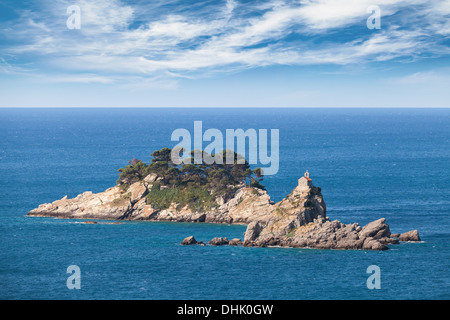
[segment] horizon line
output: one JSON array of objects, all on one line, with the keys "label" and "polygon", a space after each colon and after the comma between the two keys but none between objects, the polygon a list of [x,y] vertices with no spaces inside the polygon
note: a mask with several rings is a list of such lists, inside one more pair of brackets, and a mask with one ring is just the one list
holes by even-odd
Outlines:
[{"label": "horizon line", "polygon": [[89,107],[77,106],[79,107],[70,106],[66,107],[62,106],[49,106],[45,107],[39,106],[18,106],[12,107],[4,106],[0,106],[0,109],[450,109],[450,106],[432,106],[428,107],[418,106],[344,106],[312,106],[308,107],[302,106],[278,106],[280,107],[272,106],[223,106],[219,107],[215,106],[207,107],[209,106],[198,106],[194,107],[184,106],[160,106],[162,107],[154,106],[109,106]]}]

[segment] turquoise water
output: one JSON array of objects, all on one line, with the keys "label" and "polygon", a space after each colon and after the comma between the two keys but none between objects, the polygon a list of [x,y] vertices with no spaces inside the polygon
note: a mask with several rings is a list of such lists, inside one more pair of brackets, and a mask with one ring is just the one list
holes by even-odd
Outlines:
[{"label": "turquoise water", "polygon": [[[450,249],[450,109],[438,109],[202,109],[0,109],[0,299],[450,299],[449,267]],[[176,145],[169,140],[173,130],[179,128],[193,129],[193,120],[203,120],[203,128],[280,129],[280,169],[278,174],[265,178],[264,182],[274,201],[280,200],[294,188],[297,180],[307,168],[314,183],[322,188],[329,217],[347,223],[358,222],[362,225],[385,216],[393,233],[419,229],[423,243],[403,243],[383,252],[266,248],[180,246],[181,240],[190,234],[205,242],[216,236],[242,237],[246,226],[155,222],[125,222],[121,224],[84,224],[74,220],[28,217],[26,213],[40,204],[87,191],[100,192],[113,185],[117,178],[117,169],[134,157],[148,161],[153,150]],[[66,268],[77,264],[81,271],[81,290],[68,290]],[[368,290],[366,268],[377,264],[381,271],[381,290]]]}]

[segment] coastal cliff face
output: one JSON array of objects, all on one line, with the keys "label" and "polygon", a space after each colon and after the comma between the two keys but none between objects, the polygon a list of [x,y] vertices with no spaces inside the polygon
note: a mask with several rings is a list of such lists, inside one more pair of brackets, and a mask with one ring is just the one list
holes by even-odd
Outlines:
[{"label": "coastal cliff face", "polygon": [[[27,214],[31,216],[43,216],[63,218],[166,221],[189,222],[232,223],[248,224],[244,237],[243,245],[262,247],[273,246],[326,249],[345,249],[386,250],[388,244],[397,244],[399,240],[391,236],[390,228],[383,217],[362,227],[358,223],[346,224],[336,220],[331,222],[326,215],[326,206],[321,193],[321,189],[313,185],[311,179],[305,176],[298,180],[298,184],[288,196],[276,204],[271,201],[267,191],[257,188],[242,186],[228,199],[218,197],[214,208],[203,211],[195,211],[187,205],[183,207],[176,203],[171,203],[168,208],[157,210],[147,203],[147,195],[160,178],[154,174],[150,174],[141,181],[134,183],[125,191],[118,185],[100,193],[85,192],[72,199],[66,197],[51,203],[43,204]],[[421,241],[416,229],[399,237],[404,241]]]},{"label": "coastal cliff face", "polygon": [[244,187],[238,188],[232,197],[226,200],[220,197],[216,199],[217,207],[199,212],[193,210],[187,206],[180,208],[177,203],[172,203],[167,209],[157,210],[147,203],[146,196],[154,185],[159,179],[157,175],[151,174],[141,181],[134,183],[124,192],[118,185],[100,193],[85,192],[72,199],[66,197],[51,203],[43,204],[27,214],[31,216],[42,216],[63,218],[94,219],[137,220],[144,220],[190,222],[229,223],[238,223],[247,224],[253,221],[267,221],[272,214],[274,206],[267,191],[256,188]]},{"label": "coastal cliff face", "polygon": [[276,219],[278,228],[286,229],[287,233],[294,228],[313,221],[319,217],[325,218],[326,208],[319,188],[313,187],[305,178],[301,178],[297,187],[283,200],[275,204],[271,200],[266,190],[244,186],[237,189],[230,199],[216,198],[217,205],[215,208],[199,212],[193,210],[187,206],[181,207],[176,203],[172,203],[167,209],[157,210],[147,203],[146,196],[154,185],[159,179],[157,175],[151,174],[141,181],[133,184],[124,192],[118,185],[100,193],[85,192],[72,199],[66,197],[51,203],[43,204],[27,214],[31,216],[46,216],[62,218],[97,219],[136,220],[145,220],[191,222],[228,223],[237,223],[248,224],[255,221],[265,224]]}]

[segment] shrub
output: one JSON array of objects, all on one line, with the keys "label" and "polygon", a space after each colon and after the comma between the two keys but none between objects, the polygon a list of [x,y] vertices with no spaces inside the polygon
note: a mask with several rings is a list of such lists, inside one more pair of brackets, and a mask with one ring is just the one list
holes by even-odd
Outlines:
[{"label": "shrub", "polygon": [[169,188],[162,188],[161,183],[155,183],[146,197],[148,204],[152,205],[153,208],[157,210],[161,210],[169,208],[172,203],[177,204],[177,210],[179,210],[187,205],[191,210],[200,212],[206,209],[212,209],[215,205],[215,199],[205,188],[198,186],[177,186]]}]

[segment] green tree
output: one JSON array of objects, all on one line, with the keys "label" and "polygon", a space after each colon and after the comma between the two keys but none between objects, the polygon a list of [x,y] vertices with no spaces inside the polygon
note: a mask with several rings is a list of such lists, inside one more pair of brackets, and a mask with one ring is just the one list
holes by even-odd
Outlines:
[{"label": "green tree", "polygon": [[[262,184],[263,172],[261,168],[251,169],[249,163],[240,155],[233,151],[225,150],[220,153],[210,155],[204,151],[191,151],[191,164],[176,165],[171,159],[171,149],[165,148],[151,153],[152,159],[148,165],[137,159],[132,159],[125,168],[120,168],[118,183],[126,187],[135,182],[140,181],[147,175],[152,173],[158,175],[161,179],[157,184],[153,184],[147,198],[156,208],[166,208],[172,203],[191,206],[197,210],[216,205],[214,199],[218,196],[229,197],[242,185],[265,189]],[[202,152],[202,163],[194,163],[194,156]],[[212,157],[221,159],[222,163],[211,162]]]},{"label": "green tree", "polygon": [[[174,180],[178,174],[175,170],[176,166],[171,160],[171,149],[167,148],[162,148],[164,149],[154,151],[151,155],[153,158],[148,166],[147,171],[148,174],[153,173],[159,175],[163,180],[164,184],[169,183],[170,180]],[[173,169],[169,171],[172,167]]]},{"label": "green tree", "polygon": [[120,174],[119,173],[119,178],[116,182],[120,185],[124,184],[126,185],[130,185],[141,180],[145,177],[147,169],[147,165],[142,161],[140,160],[134,159],[129,161],[129,165],[128,165],[124,168],[117,169]]},{"label": "green tree", "polygon": [[250,186],[265,190],[265,188],[262,184],[263,176],[264,176],[263,171],[260,167],[257,168],[253,170],[253,175],[254,173],[255,177],[252,177],[251,180]]}]

